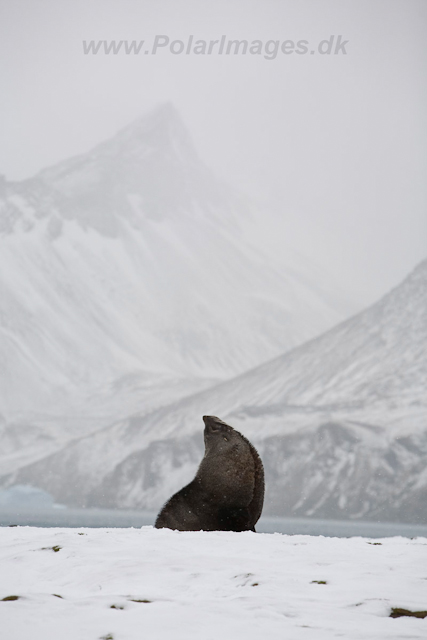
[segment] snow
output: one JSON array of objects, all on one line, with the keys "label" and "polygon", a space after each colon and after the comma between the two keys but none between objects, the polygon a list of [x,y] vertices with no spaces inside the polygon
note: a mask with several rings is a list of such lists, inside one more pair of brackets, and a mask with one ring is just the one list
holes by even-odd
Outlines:
[{"label": "snow", "polygon": [[[402,283],[373,306],[309,342],[240,376],[149,412],[138,412],[107,428],[73,442],[55,455],[13,476],[10,481],[30,483],[52,492],[57,500],[76,506],[84,505],[155,510],[179,488],[192,480],[203,453],[202,414],[218,415],[244,434],[257,448],[263,460],[267,477],[266,508],[269,515],[315,516],[322,518],[358,518],[418,523],[426,521],[425,501],[427,446],[427,359],[423,356],[427,348],[427,261],[423,261]],[[74,479],[76,468],[79,472],[79,490]],[[70,497],[69,486],[75,489]]]},{"label": "snow", "polygon": [[[258,227],[268,226],[263,208],[248,202],[209,171],[194,150],[189,134],[172,106],[157,109],[86,154],[62,162],[25,181],[3,184],[0,224],[0,358],[8,375],[0,371],[1,410],[9,422],[33,414],[71,416],[84,404],[84,412],[90,419],[101,417],[102,427],[138,411],[150,411],[253,367],[334,325],[355,308],[335,285],[303,257],[269,247],[266,237],[260,243]],[[128,375],[163,377],[153,398],[144,383],[111,397],[111,387]],[[71,436],[87,435],[93,428],[73,427]],[[61,419],[58,432],[67,430]],[[102,409],[105,403],[109,405],[108,417]]]},{"label": "snow", "polygon": [[[368,638],[383,639],[426,638],[427,620],[406,617],[395,619],[389,617],[392,607],[402,607],[413,611],[426,609],[425,592],[426,581],[425,554],[426,538],[390,538],[374,541],[358,537],[350,539],[227,532],[176,532],[145,527],[141,529],[49,529],[20,527],[0,529],[0,625],[3,637],[9,640],[78,640],[109,638],[120,640],[173,638],[177,640],[227,640],[276,638],[329,640],[336,637],[352,639]],[[11,595],[20,596],[18,601],[1,601]]]},{"label": "snow", "polygon": [[162,503],[192,478],[203,454],[202,414],[216,414],[248,437],[258,449],[267,472],[266,513],[273,515],[379,519],[414,523],[426,521],[427,447],[427,261],[422,262],[406,280],[370,308],[319,335],[346,315],[344,297],[314,264],[289,249],[284,226],[219,181],[198,158],[178,114],[169,106],[152,113],[85,155],[65,161],[22,183],[5,183],[5,212],[0,221],[0,393],[2,414],[0,464],[2,485],[29,484],[51,492],[57,501],[72,506],[159,509]]}]

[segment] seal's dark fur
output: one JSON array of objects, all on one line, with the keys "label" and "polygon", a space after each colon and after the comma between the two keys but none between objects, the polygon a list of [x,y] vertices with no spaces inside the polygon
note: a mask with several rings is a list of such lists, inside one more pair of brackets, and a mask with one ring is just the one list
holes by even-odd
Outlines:
[{"label": "seal's dark fur", "polygon": [[238,531],[255,530],[255,525],[261,514],[264,497],[264,472],[261,460],[253,445],[241,434],[215,416],[204,416],[205,428],[204,432],[205,454],[193,481],[171,497],[159,513],[155,524],[155,528],[169,528],[184,531],[211,530]]}]

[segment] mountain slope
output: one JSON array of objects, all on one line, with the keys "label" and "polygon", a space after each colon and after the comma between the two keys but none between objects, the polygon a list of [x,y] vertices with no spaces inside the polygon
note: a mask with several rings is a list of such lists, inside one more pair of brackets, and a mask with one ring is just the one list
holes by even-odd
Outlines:
[{"label": "mountain slope", "polygon": [[280,256],[250,239],[251,224],[264,216],[211,173],[198,157],[186,128],[172,105],[163,105],[87,153],[63,162],[24,182],[0,184],[0,358],[3,365],[0,375],[1,410],[9,424],[22,420],[59,421],[56,437],[81,435],[137,410],[147,411],[237,374],[317,334],[344,317],[347,308],[339,293],[308,262],[292,255]]},{"label": "mountain slope", "polygon": [[315,515],[321,517],[356,517],[427,522],[427,286],[427,259],[415,269],[404,282],[371,307],[307,343],[245,374],[146,415],[137,415],[83,439],[79,439],[56,454],[3,478],[3,482],[31,482],[52,491],[57,499],[72,504],[99,504],[111,506],[157,508],[175,490],[191,479],[202,453],[202,414],[215,414],[228,421],[253,441],[262,455],[266,470],[267,486],[265,512],[272,514]]}]

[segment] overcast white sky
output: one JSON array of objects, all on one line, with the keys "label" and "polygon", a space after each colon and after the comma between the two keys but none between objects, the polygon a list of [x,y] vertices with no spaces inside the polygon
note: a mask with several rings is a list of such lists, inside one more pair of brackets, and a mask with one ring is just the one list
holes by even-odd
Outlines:
[{"label": "overcast white sky", "polygon": [[[162,101],[171,100],[180,111],[205,162],[233,185],[275,207],[286,222],[297,247],[343,277],[362,301],[371,302],[396,283],[427,253],[426,175],[427,127],[427,2],[423,0],[310,0],[184,0],[158,1],[100,0],[0,0],[0,81],[1,91],[0,172],[10,179],[27,178],[45,166],[87,150]],[[283,55],[270,60],[258,55],[172,55],[166,48],[154,55],[84,55],[82,41],[104,39],[145,40],[150,47],[156,35],[187,41],[190,34],[196,39],[219,39],[224,33],[229,39],[310,41],[310,49],[334,34],[348,40],[347,55]]]}]

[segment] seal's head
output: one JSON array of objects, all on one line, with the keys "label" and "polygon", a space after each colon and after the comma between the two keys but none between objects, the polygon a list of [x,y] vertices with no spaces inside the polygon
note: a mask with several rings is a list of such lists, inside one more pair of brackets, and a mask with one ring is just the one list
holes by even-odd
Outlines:
[{"label": "seal's head", "polygon": [[203,420],[205,424],[205,428],[204,433],[205,437],[215,435],[223,435],[230,434],[234,429],[216,416],[203,416]]},{"label": "seal's head", "polygon": [[216,416],[203,416],[203,420],[205,424],[204,437],[206,451],[223,451],[234,445],[234,450],[236,450],[236,445],[241,444],[243,437],[229,425],[224,422]]}]

